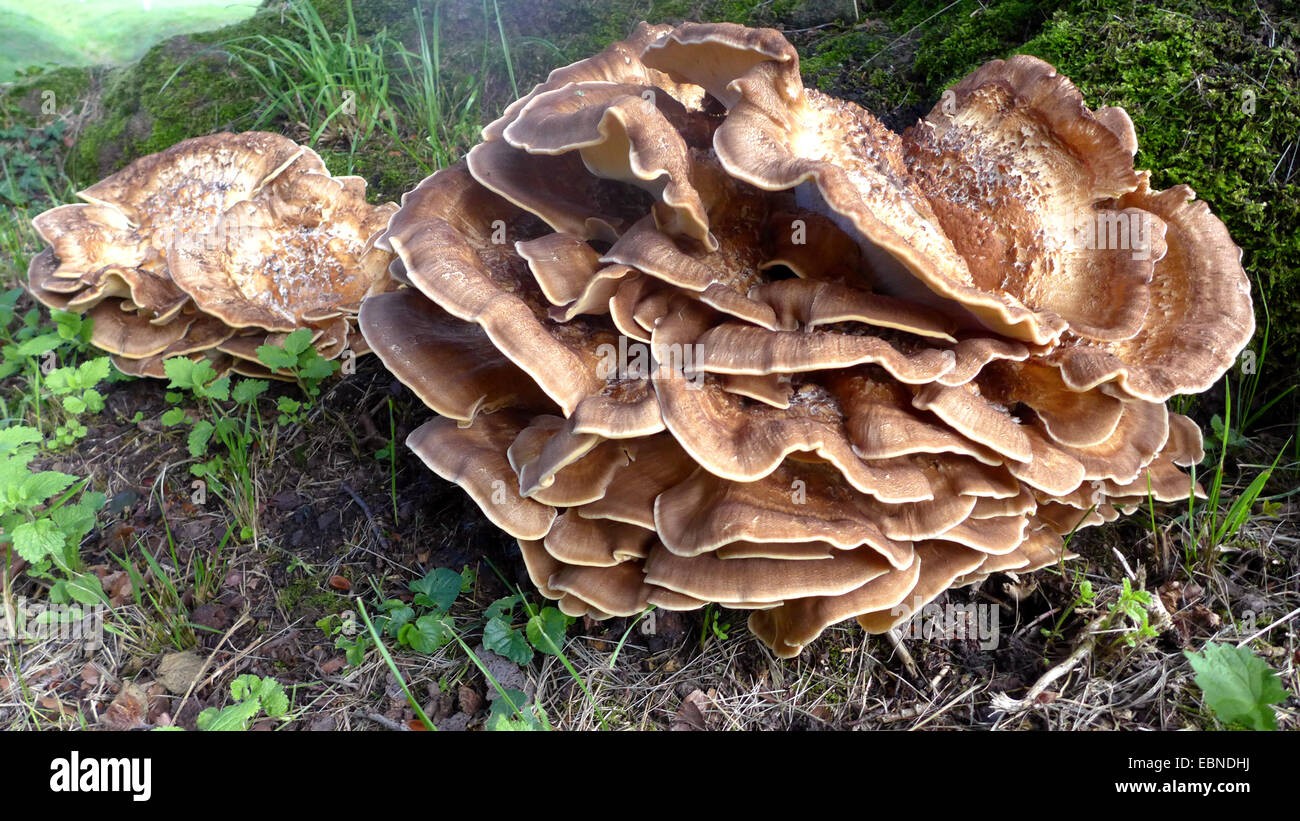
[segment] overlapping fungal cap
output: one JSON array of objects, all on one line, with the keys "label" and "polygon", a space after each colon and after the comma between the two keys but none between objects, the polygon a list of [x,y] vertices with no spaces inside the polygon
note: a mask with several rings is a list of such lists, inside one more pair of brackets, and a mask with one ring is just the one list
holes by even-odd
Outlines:
[{"label": "overlapping fungal cap", "polygon": [[252,375],[277,376],[257,361],[256,349],[300,328],[311,328],[315,348],[328,359],[359,348],[354,318],[364,297],[392,287],[387,270],[392,255],[373,246],[372,238],[383,230],[397,205],[372,206],[365,201],[366,182],[358,177],[331,177],[317,153],[275,133],[248,132],[197,137],[141,159],[79,193],[82,203],[59,206],[36,216],[34,226],[50,247],[34,258],[29,268],[29,289],[49,307],[86,313],[95,319],[91,343],[109,352],[118,367],[131,374],[163,377],[163,360],[175,356],[210,359],[219,371],[231,369]]},{"label": "overlapping fungal cap", "polygon": [[794,656],[829,625],[855,616],[868,632],[887,631],[952,586],[975,583],[996,572],[1027,572],[1070,557],[1065,541],[1076,529],[1112,520],[1147,497],[1176,500],[1196,491],[1183,468],[1203,458],[1197,425],[1164,406],[1168,396],[1204,389],[1226,369],[1253,330],[1246,278],[1223,226],[1183,186],[1156,193],[1131,165],[1137,138],[1121,110],[1090,111],[1073,85],[1033,57],[989,64],[958,85],[926,119],[900,137],[863,109],[802,87],[796,52],[777,32],[729,25],[642,26],[630,39],[555,73],[491,124],[465,162],[431,176],[406,196],[377,245],[397,253],[403,290],[367,298],[360,326],[374,352],[437,414],[407,441],[434,472],[462,486],[519,545],[532,582],[566,613],[599,618],[717,603],[752,610],[750,629],[780,656]]}]

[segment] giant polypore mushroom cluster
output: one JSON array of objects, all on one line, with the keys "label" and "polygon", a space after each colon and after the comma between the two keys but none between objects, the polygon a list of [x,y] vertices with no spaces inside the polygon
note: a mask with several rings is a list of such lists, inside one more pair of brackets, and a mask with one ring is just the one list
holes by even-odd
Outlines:
[{"label": "giant polypore mushroom cluster", "polygon": [[858,106],[802,86],[796,50],[777,32],[724,25],[640,26],[629,39],[552,75],[490,125],[465,161],[429,177],[406,196],[378,244],[398,254],[392,274],[408,287],[366,299],[359,320],[369,346],[438,415],[413,432],[407,443],[434,472],[464,488],[491,521],[517,539],[532,582],[567,614],[599,617],[718,604],[751,610],[750,629],[782,657],[793,656],[831,624],[854,616],[869,633],[886,632],[947,589],[1002,571],[1028,571],[1068,557],[1063,537],[1153,499],[1184,499],[1195,487],[1183,470],[1203,458],[1198,426],[1164,406],[1170,395],[1205,390],[1224,372],[1254,331],[1248,283],[1227,230],[1184,185],[1157,192],[1133,165],[1137,136],[1122,108],[1089,109],[1071,82],[1027,55],[987,64],[949,91],[929,115],[899,136]]},{"label": "giant polypore mushroom cluster", "polygon": [[84,313],[94,320],[91,343],[109,352],[118,369],[135,375],[164,377],[163,360],[180,355],[212,362],[217,371],[276,377],[256,356],[261,344],[280,344],[288,332],[310,327],[313,345],[326,359],[366,351],[354,320],[362,299],[392,285],[387,273],[391,254],[373,247],[373,239],[384,227],[397,205],[370,206],[365,199],[366,183],[361,177],[331,177],[319,154],[284,137],[269,133],[251,132],[196,137],[139,160],[79,193],[82,203],[58,206],[35,217],[34,226],[48,245],[29,265],[29,289],[39,301],[52,308]]}]

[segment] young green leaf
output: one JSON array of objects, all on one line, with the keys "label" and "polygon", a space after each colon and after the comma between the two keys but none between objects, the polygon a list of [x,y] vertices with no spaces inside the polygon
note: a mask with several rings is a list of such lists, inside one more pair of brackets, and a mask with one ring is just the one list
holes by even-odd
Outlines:
[{"label": "young green leaf", "polygon": [[522,632],[512,627],[504,618],[495,618],[488,621],[484,627],[483,642],[486,648],[522,666],[532,661],[533,651]]},{"label": "young green leaf", "polygon": [[571,619],[554,607],[547,606],[529,619],[526,629],[528,639],[534,648],[547,655],[559,655]]},{"label": "young green leaf", "polygon": [[64,536],[50,518],[41,518],[31,522],[25,522],[14,529],[12,535],[14,549],[22,558],[30,563],[35,563],[60,550],[64,544]]},{"label": "young green leaf", "polygon": [[1259,730],[1276,730],[1276,718],[1269,705],[1283,701],[1287,695],[1275,671],[1248,648],[1225,644],[1208,642],[1201,653],[1184,652],[1196,673],[1195,682],[1205,695],[1205,701],[1218,718],[1228,724],[1236,724]]},{"label": "young green leaf", "polygon": [[246,404],[254,400],[268,389],[269,383],[263,380],[243,379],[233,387],[231,395],[235,402],[242,404]]},{"label": "young green leaf", "polygon": [[415,593],[414,604],[431,607],[444,611],[450,608],[461,591],[462,579],[461,574],[446,568],[436,568],[421,579],[409,583],[408,588]]},{"label": "young green leaf", "polygon": [[286,335],[283,345],[283,350],[289,354],[296,358],[305,351],[310,345],[312,337],[312,333],[311,329],[305,328],[300,328]]},{"label": "young green leaf", "polygon": [[256,348],[256,353],[260,362],[272,370],[281,370],[293,367],[297,362],[297,356],[289,353],[279,346],[263,345]]}]

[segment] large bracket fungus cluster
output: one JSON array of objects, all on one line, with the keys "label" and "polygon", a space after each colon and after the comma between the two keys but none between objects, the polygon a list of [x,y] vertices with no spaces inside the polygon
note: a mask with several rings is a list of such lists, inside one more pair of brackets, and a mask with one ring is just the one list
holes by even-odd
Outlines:
[{"label": "large bracket fungus cluster", "polygon": [[520,546],[532,582],[571,615],[627,616],[647,608],[692,609],[710,602],[752,610],[749,627],[781,657],[793,656],[831,624],[854,616],[869,633],[887,631],[947,589],[1002,571],[1030,571],[1068,557],[1062,536],[1118,516],[1148,498],[1175,500],[1195,491],[1182,469],[1203,458],[1197,425],[1164,407],[1170,395],[1205,390],[1225,371],[1254,331],[1247,280],[1226,229],[1185,185],[1157,192],[1132,164],[1138,141],[1122,109],[1089,110],[1068,80],[1032,56],[989,63],[949,91],[927,117],[899,136],[858,106],[802,87],[796,51],[778,32],[725,25],[640,26],[631,38],[552,75],[493,122],[464,162],[431,176],[406,195],[377,244],[398,254],[391,272],[406,288],[366,299],[359,320],[370,347],[438,416],[412,433],[407,443],[434,472],[460,485]]},{"label": "large bracket fungus cluster", "polygon": [[397,205],[371,206],[365,200],[366,183],[361,177],[332,177],[316,152],[277,134],[251,132],[194,138],[139,160],[78,194],[84,202],[56,207],[35,217],[34,226],[49,246],[29,266],[29,289],[48,307],[85,313],[94,319],[92,344],[109,352],[118,368],[130,374],[164,377],[163,360],[176,356],[209,359],[220,373],[231,369],[247,375],[277,377],[257,360],[257,348],[299,328],[312,328],[314,346],[326,359],[365,351],[362,335],[355,333],[355,317],[363,298],[391,286],[387,271],[391,255],[373,247],[373,239],[384,227]]}]

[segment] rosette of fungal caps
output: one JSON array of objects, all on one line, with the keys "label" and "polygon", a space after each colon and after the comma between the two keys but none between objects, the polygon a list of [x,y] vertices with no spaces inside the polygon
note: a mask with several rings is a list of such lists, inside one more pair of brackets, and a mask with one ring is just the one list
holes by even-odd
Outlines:
[{"label": "rosette of fungal caps", "polygon": [[989,63],[946,93],[931,114],[899,136],[860,107],[802,86],[795,49],[777,32],[727,24],[641,25],[630,38],[552,75],[490,125],[464,162],[431,176],[407,194],[378,244],[398,255],[392,270],[405,287],[364,301],[360,329],[383,362],[435,412],[406,442],[435,473],[457,484],[519,545],[532,582],[567,614],[601,617],[719,605],[750,610],[749,628],[780,657],[793,657],[829,625],[854,617],[870,634],[888,631],[946,590],[1003,571],[1027,572],[1069,557],[1063,537],[1131,510],[1150,495],[1163,502],[1199,492],[1183,469],[1204,457],[1197,426],[1164,406],[1170,395],[1205,390],[1228,368],[1254,330],[1247,279],[1225,228],[1185,185],[1157,192],[1132,164],[1138,141],[1123,109],[1090,110],[1068,80],[1032,56]]},{"label": "rosette of fungal caps", "polygon": [[138,160],[78,194],[84,202],[59,206],[36,216],[34,226],[48,245],[29,265],[29,289],[39,301],[52,308],[83,313],[94,320],[91,343],[110,353],[117,368],[134,375],[164,378],[163,360],[178,356],[210,361],[217,372],[284,378],[257,360],[259,346],[280,344],[291,331],[310,328],[313,347],[326,359],[366,352],[363,338],[355,329],[361,299],[392,286],[387,271],[391,255],[372,244],[397,206],[367,204],[361,177],[332,177],[315,151],[276,134],[251,132],[193,138]]}]

